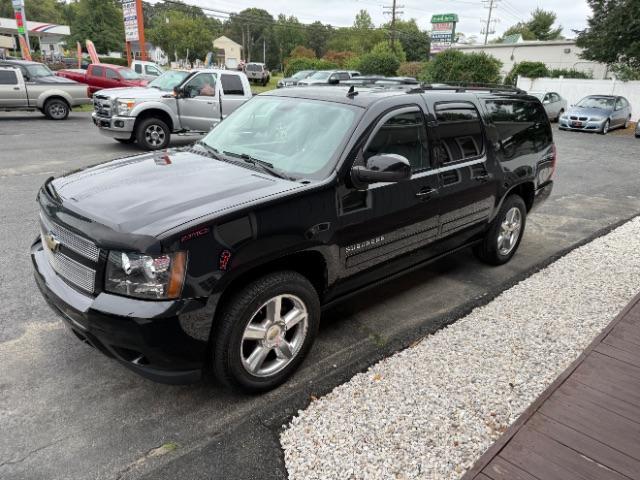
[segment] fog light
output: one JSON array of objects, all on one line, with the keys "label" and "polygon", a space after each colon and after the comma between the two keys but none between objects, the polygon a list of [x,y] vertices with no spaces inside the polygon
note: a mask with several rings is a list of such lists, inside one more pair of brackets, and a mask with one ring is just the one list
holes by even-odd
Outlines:
[{"label": "fog light", "polygon": [[124,122],[119,120],[115,122],[115,126],[119,128],[122,128],[124,126]]}]

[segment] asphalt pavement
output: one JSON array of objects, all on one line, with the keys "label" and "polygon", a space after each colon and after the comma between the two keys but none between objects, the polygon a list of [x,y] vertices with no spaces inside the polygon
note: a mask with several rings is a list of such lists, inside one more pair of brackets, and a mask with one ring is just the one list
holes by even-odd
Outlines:
[{"label": "asphalt pavement", "polygon": [[[42,300],[33,281],[28,250],[37,233],[36,191],[46,178],[81,167],[140,152],[136,146],[122,145],[97,133],[87,113],[74,113],[64,122],[48,121],[38,114],[0,114],[0,246],[0,443],[0,479],[19,480],[165,478],[219,478],[250,479],[287,478],[277,436],[292,414],[309,402],[378,360],[453,321],[581,243],[640,212],[640,139],[555,131],[559,155],[554,195],[529,218],[524,240],[512,263],[495,269],[480,264],[467,251],[378,287],[324,313],[317,343],[298,373],[282,387],[263,396],[241,396],[211,383],[182,386],[166,386],[143,379],[75,339]],[[176,145],[192,142],[193,138],[180,139]]]}]

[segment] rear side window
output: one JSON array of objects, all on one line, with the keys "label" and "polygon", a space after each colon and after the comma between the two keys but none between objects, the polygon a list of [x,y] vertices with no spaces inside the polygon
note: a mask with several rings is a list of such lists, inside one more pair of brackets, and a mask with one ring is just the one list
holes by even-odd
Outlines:
[{"label": "rear side window", "polygon": [[0,70],[0,85],[16,85],[17,83],[17,76],[15,72],[16,71],[6,70]]},{"label": "rear side window", "polygon": [[94,66],[92,69],[92,75],[95,76],[100,76],[100,77],[104,75],[104,68],[99,66]]},{"label": "rear side window", "polygon": [[481,119],[478,111],[474,105],[466,102],[460,103],[441,103],[436,105],[435,111],[438,124],[436,130],[440,140],[437,150],[443,163],[448,163],[475,158],[483,154],[484,148],[484,138]]},{"label": "rear side window", "polygon": [[499,100],[490,100],[486,102],[489,119],[496,128],[501,141],[504,158],[511,158],[533,152],[538,152],[552,144],[552,134],[548,118],[542,105],[537,102],[518,100],[503,99]]},{"label": "rear side window", "polygon": [[239,76],[233,75],[223,74],[221,77],[221,84],[225,95],[244,95],[244,92],[242,82]]},{"label": "rear side window", "polygon": [[366,160],[375,155],[382,154],[397,154],[409,159],[413,173],[430,168],[425,123],[420,111],[399,113],[386,121],[377,132],[369,144],[364,155]]},{"label": "rear side window", "polygon": [[136,64],[134,67],[135,72],[141,74],[142,72],[142,66],[140,64]]}]

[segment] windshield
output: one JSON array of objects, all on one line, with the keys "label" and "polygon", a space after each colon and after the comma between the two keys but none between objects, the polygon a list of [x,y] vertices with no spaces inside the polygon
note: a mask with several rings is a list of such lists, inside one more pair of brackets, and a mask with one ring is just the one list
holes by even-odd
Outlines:
[{"label": "windshield", "polygon": [[330,76],[332,72],[326,71],[319,71],[308,77],[311,79],[318,80],[322,80],[326,79]]},{"label": "windshield", "polygon": [[238,155],[248,155],[271,164],[276,168],[295,178],[310,177],[324,177],[326,170],[332,166],[332,160],[352,129],[360,109],[353,106],[329,102],[281,97],[259,96],[246,103],[212,130],[202,141],[221,153],[228,152]]},{"label": "windshield", "polygon": [[150,82],[148,86],[157,88],[163,91],[171,91],[183,81],[189,74],[189,72],[181,71],[167,71],[159,76],[159,77]]},{"label": "windshield", "polygon": [[313,72],[308,70],[302,70],[304,71],[300,71],[294,74],[291,78],[295,80],[301,80],[305,78],[311,74]]},{"label": "windshield", "polygon": [[249,71],[262,71],[262,65],[258,64],[249,64],[246,66],[246,70]]},{"label": "windshield", "polygon": [[121,68],[123,69],[118,69],[118,73],[120,74],[122,78],[129,80],[136,80],[141,78],[141,76],[132,70],[128,68]]},{"label": "windshield", "polygon": [[26,68],[32,78],[48,77],[54,75],[52,71],[45,65],[38,64],[36,65],[27,65]]},{"label": "windshield", "polygon": [[594,108],[608,110],[614,108],[614,98],[600,97],[586,97],[579,102],[576,106],[583,108]]}]

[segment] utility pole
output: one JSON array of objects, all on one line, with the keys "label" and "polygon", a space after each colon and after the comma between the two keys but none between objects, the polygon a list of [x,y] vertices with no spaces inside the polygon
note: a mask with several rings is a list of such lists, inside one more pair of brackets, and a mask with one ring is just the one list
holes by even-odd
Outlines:
[{"label": "utility pole", "polygon": [[484,0],[485,8],[489,8],[488,17],[483,32],[485,36],[484,39],[484,45],[487,45],[488,41],[488,37],[490,33],[495,33],[495,30],[492,31],[491,25],[496,23],[497,19],[492,20],[492,16],[494,8],[496,8],[497,2],[500,0]]},{"label": "utility pole", "polygon": [[390,43],[391,47],[395,52],[396,28],[395,30],[397,16],[403,13],[400,9],[404,8],[404,5],[397,5],[397,0],[393,0],[391,6],[384,6],[383,8],[384,12],[383,13],[387,15],[391,15],[391,26]]}]

